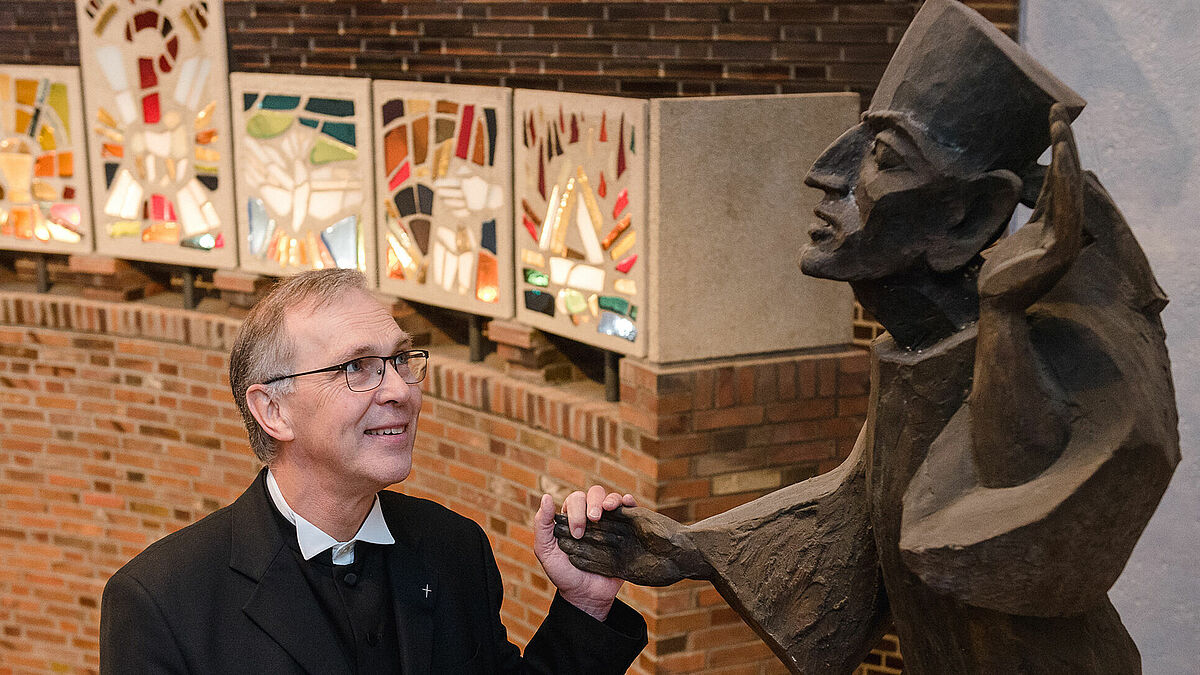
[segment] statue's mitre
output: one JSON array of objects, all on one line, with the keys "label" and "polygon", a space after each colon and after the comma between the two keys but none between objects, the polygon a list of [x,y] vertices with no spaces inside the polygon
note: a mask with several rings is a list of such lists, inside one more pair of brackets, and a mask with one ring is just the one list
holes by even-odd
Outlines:
[{"label": "statue's mitre", "polygon": [[981,15],[955,0],[926,0],[899,44],[881,80],[867,112],[867,117],[901,117],[954,156],[960,170],[978,171],[1002,168],[1019,171],[1037,158],[1049,144],[1048,110],[1054,103],[1064,104],[1073,121],[1087,102],[1056,77]]}]

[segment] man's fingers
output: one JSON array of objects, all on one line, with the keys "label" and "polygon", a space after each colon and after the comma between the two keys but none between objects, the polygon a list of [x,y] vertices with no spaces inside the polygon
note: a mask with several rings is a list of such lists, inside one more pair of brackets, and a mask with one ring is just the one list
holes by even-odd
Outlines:
[{"label": "man's fingers", "polygon": [[586,512],[588,520],[595,521],[599,520],[604,509],[603,504],[606,498],[606,494],[604,488],[598,485],[593,485],[587,491],[586,496],[587,510]]}]

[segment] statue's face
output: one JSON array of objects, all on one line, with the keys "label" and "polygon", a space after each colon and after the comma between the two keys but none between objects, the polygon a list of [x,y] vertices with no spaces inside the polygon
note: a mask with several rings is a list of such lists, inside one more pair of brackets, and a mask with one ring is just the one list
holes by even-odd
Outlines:
[{"label": "statue's face", "polygon": [[824,191],[825,195],[813,212],[821,220],[809,229],[810,243],[801,251],[801,269],[811,276],[847,281],[879,279],[903,272],[918,272],[927,268],[926,256],[953,235],[951,228],[964,218],[963,181],[949,176],[922,148],[929,148],[929,141],[884,117],[870,117],[841,136],[817,159],[804,182]]}]

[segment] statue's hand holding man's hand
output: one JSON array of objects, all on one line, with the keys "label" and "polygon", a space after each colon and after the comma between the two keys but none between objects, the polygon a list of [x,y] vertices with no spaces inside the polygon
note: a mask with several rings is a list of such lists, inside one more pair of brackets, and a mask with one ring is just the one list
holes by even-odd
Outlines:
[{"label": "statue's hand holding man's hand", "polygon": [[[555,500],[549,495],[544,495],[534,519],[534,552],[550,580],[567,601],[601,621],[606,618],[623,580],[583,570],[574,566],[555,540]],[[636,501],[630,494],[608,493],[600,486],[595,485],[586,492],[578,491],[571,493],[564,501],[562,518],[581,536],[590,525],[600,520],[603,514],[623,506],[636,506]]]},{"label": "statue's hand holding man's hand", "polygon": [[983,310],[994,309],[1013,311],[1023,310],[1035,302],[1053,287],[1074,261],[1081,245],[1083,214],[1083,186],[1082,171],[1067,111],[1061,104],[1055,104],[1049,113],[1052,159],[1029,222],[1013,234],[1002,239],[983,253],[985,261],[979,276],[979,289]]}]

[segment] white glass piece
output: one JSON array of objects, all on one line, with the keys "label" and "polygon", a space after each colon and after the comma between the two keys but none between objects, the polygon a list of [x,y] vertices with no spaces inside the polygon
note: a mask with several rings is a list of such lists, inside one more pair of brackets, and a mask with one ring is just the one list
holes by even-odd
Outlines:
[{"label": "white glass piece", "polygon": [[220,227],[221,223],[219,215],[216,210],[215,206],[211,202],[206,200],[201,207],[201,211],[210,229]]},{"label": "white glass piece", "polygon": [[256,159],[264,165],[269,165],[271,161],[264,148],[263,145],[248,135],[242,136],[242,147],[250,151]]},{"label": "white glass piece", "polygon": [[471,251],[457,255],[457,267],[458,271],[457,282],[457,289],[460,294],[468,294],[474,285],[474,262],[477,256],[474,251]]},{"label": "white glass piece", "polygon": [[601,293],[604,289],[604,282],[605,274],[603,270],[599,268],[580,264],[574,266],[568,274],[566,285],[571,287],[596,293]]},{"label": "white glass piece", "polygon": [[137,185],[128,169],[121,169],[104,207],[104,213],[112,217],[131,218],[140,214],[124,215],[125,202],[131,192],[136,192],[140,203],[141,186]]},{"label": "white glass piece", "polygon": [[504,195],[503,188],[499,185],[491,185],[489,189],[487,205],[487,209],[495,209],[499,208],[503,205]]},{"label": "white glass piece", "polygon": [[308,215],[308,205],[310,190],[309,184],[305,183],[296,187],[293,194],[291,228],[293,233],[299,233]]},{"label": "white glass piece", "polygon": [[186,103],[192,83],[196,76],[199,57],[191,57],[184,61],[181,65],[177,65],[178,77],[173,97],[177,104],[182,105]]},{"label": "white glass piece", "polygon": [[436,240],[444,247],[449,250],[454,250],[456,247],[456,240],[455,233],[448,228],[439,226],[435,232]]},{"label": "white glass piece", "polygon": [[189,185],[178,192],[177,201],[179,221],[184,238],[205,232],[208,228],[203,215],[200,210],[200,204]]},{"label": "white glass piece", "polygon": [[172,147],[172,136],[171,132],[163,131],[161,132],[148,130],[144,132],[145,144],[150,153],[164,157],[171,153]]},{"label": "white glass piece", "polygon": [[454,209],[451,214],[460,219],[465,219],[469,217],[472,212],[468,209],[462,208],[460,209]]},{"label": "white glass piece", "polygon": [[292,194],[290,190],[286,190],[272,185],[264,185],[260,187],[260,194],[272,213],[279,216],[286,216],[291,213]]},{"label": "white glass piece", "polygon": [[270,235],[274,228],[274,221],[268,218],[262,199],[249,199],[247,206],[248,210],[249,230],[248,244],[252,255],[258,256],[265,252]]},{"label": "white glass piece", "polygon": [[482,178],[477,176],[473,176],[462,181],[462,188],[465,198],[467,208],[473,211],[478,211],[486,207],[489,184]]},{"label": "white glass piece", "polygon": [[268,178],[273,184],[289,190],[294,188],[296,184],[292,176],[277,164],[270,164],[267,168]]},{"label": "white glass piece", "polygon": [[363,191],[355,189],[345,191],[343,198],[343,208],[350,208],[358,206],[363,203]]},{"label": "white glass piece", "polygon": [[79,243],[82,238],[79,234],[57,224],[51,221],[45,221],[45,225],[48,235],[55,240],[67,243]]},{"label": "white glass piece", "polygon": [[157,166],[156,157],[153,155],[148,155],[145,159],[145,165],[146,177],[148,181],[155,182],[157,179]]},{"label": "white glass piece", "polygon": [[211,60],[207,58],[203,58],[200,63],[199,67],[186,102],[187,107],[194,110],[199,104],[201,94],[205,87],[212,65]]},{"label": "white glass piece", "polygon": [[549,200],[548,201],[547,213],[544,219],[539,241],[539,248],[542,250],[548,250],[550,246],[551,235],[555,227],[555,215],[557,212],[559,189],[557,183],[553,189]]},{"label": "white glass piece", "polygon": [[189,160],[185,158],[180,158],[176,160],[177,166],[176,170],[178,175],[182,177],[188,175],[189,167]]},{"label": "white glass piece", "polygon": [[627,318],[610,311],[602,311],[600,315],[599,324],[597,328],[598,332],[604,334],[622,338],[631,341],[635,341],[637,336],[637,327]]},{"label": "white glass piece", "polygon": [[571,260],[559,257],[550,257],[550,282],[556,285],[565,285],[571,269],[575,263]]},{"label": "white glass piece", "polygon": [[171,110],[164,115],[162,119],[162,125],[167,129],[174,129],[181,123],[181,117],[177,111]]},{"label": "white glass piece", "polygon": [[637,295],[636,282],[632,279],[621,278],[614,280],[614,290],[625,295],[632,296]]},{"label": "white glass piece", "polygon": [[96,49],[96,58],[112,90],[118,93],[128,89],[128,83],[126,77],[124,65],[120,49],[114,45],[106,45]]},{"label": "white glass piece", "polygon": [[542,268],[545,266],[545,258],[541,253],[527,249],[522,249],[522,264],[533,267]]},{"label": "white glass piece", "polygon": [[181,159],[189,156],[189,148],[190,144],[186,128],[181,126],[171,132],[170,155],[178,159]]},{"label": "white glass piece", "polygon": [[128,91],[119,93],[116,97],[116,101],[118,113],[126,125],[134,122],[137,118],[137,110],[132,96]]},{"label": "white glass piece", "polygon": [[[576,225],[582,241],[585,257],[588,262],[594,264],[599,264],[603,262],[603,251],[591,222],[591,218],[584,200],[580,198],[577,203]],[[596,289],[598,292],[603,289]]]},{"label": "white glass piece", "polygon": [[357,216],[348,216],[321,232],[321,238],[339,268],[352,268],[358,266],[359,254]]},{"label": "white glass piece", "polygon": [[337,214],[341,209],[341,191],[313,191],[310,195],[309,199],[308,210],[312,217],[319,220],[325,220]]}]

